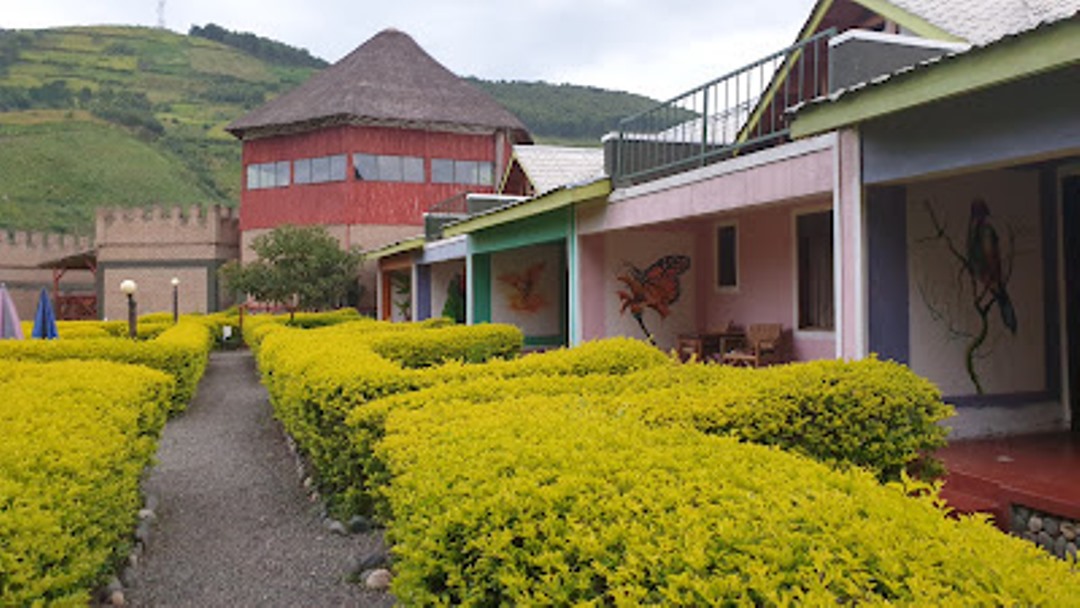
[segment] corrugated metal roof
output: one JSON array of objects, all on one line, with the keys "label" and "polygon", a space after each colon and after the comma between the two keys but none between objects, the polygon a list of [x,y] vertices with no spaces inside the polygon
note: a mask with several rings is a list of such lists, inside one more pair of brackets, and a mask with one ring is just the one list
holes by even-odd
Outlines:
[{"label": "corrugated metal roof", "polygon": [[[872,87],[880,86],[895,79],[917,71],[924,70],[941,63],[953,60],[984,48],[1004,42],[1065,20],[1080,17],[1080,0],[1030,0],[1030,4],[1068,4],[1073,6],[1071,12],[1060,14],[1056,11],[1045,13],[1051,16],[1029,25],[1025,28],[1003,34],[984,43],[977,44],[966,50],[948,53],[874,78],[867,81],[833,91],[828,95],[815,98],[794,106],[786,111],[794,115],[805,108],[834,102],[844,97]],[[895,0],[898,6],[901,2],[927,4],[933,4],[933,0]],[[963,4],[977,4],[983,0],[957,0]],[[987,0],[991,2],[1014,3],[1018,0]]]},{"label": "corrugated metal roof", "polygon": [[516,145],[513,149],[514,155],[538,194],[542,194],[563,186],[590,181],[604,176],[604,149],[539,145]]},{"label": "corrugated metal roof", "polygon": [[1075,14],[1080,8],[1080,0],[887,0],[892,4],[906,11],[919,16],[936,26],[975,45],[986,45],[1007,36],[1030,30],[1042,24],[1060,20]]}]

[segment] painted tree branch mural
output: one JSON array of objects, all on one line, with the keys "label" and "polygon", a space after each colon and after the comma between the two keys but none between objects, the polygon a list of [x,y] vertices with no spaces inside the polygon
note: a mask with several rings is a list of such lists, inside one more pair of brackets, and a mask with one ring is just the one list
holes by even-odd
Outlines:
[{"label": "painted tree branch mural", "polygon": [[617,292],[621,302],[620,314],[630,311],[650,343],[655,343],[653,335],[644,322],[644,313],[647,308],[651,308],[663,319],[669,315],[671,305],[678,301],[681,291],[679,277],[690,268],[690,257],[683,255],[668,255],[660,258],[643,270],[627,262],[625,272],[615,278],[627,287]]},{"label": "painted tree branch mural", "polygon": [[933,318],[944,323],[951,337],[966,340],[965,357],[965,369],[978,394],[984,394],[983,384],[975,364],[977,358],[990,354],[985,349],[990,332],[990,320],[992,311],[997,308],[1003,325],[1014,336],[1018,328],[1018,318],[1008,291],[1015,255],[1015,232],[1011,226],[1007,227],[1007,244],[1004,250],[996,228],[990,218],[990,208],[982,198],[976,198],[971,203],[965,245],[962,250],[949,234],[947,225],[941,221],[930,202],[925,200],[924,205],[933,227],[933,234],[921,241],[941,243],[958,265],[956,290],[958,297],[970,297],[970,304],[976,316],[976,328],[972,330],[940,306],[928,295],[925,287],[920,285],[920,292]]},{"label": "painted tree branch mural", "polygon": [[535,313],[546,307],[548,300],[540,290],[540,283],[546,264],[542,261],[531,265],[519,273],[504,273],[496,278],[509,288],[508,304],[512,311],[527,313]]}]

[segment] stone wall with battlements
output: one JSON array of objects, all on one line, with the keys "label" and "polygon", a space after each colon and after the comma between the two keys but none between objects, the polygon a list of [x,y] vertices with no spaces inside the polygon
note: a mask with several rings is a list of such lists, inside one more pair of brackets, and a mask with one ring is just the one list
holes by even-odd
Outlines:
[{"label": "stone wall with battlements", "polygon": [[126,319],[126,299],[118,287],[125,278],[135,280],[139,289],[135,296],[139,314],[172,311],[172,278],[179,279],[178,302],[180,312],[212,312],[228,306],[232,300],[219,283],[218,270],[225,262],[239,258],[240,243],[239,222],[234,210],[219,206],[195,207],[99,208],[96,217],[96,239],[99,270],[98,283],[100,309],[106,319]]},{"label": "stone wall with battlements", "polygon": [[[90,238],[50,233],[28,232],[9,232],[0,230],[0,283],[5,283],[12,296],[21,319],[32,320],[41,288],[52,290],[53,282],[53,272],[39,265],[94,249]],[[66,294],[92,294],[96,290],[93,275],[87,270],[66,272],[60,282],[60,292]]]}]

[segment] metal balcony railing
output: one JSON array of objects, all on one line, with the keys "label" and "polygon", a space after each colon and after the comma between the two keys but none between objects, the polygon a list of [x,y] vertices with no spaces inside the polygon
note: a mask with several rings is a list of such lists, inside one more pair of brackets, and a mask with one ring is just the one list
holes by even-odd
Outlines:
[{"label": "metal balcony railing", "polygon": [[787,140],[789,132],[789,107],[828,93],[828,41],[837,31],[829,29],[793,46],[775,53],[643,112],[620,121],[619,130],[605,138],[605,154],[608,172],[617,187],[640,183],[706,165],[747,151],[761,149]]}]

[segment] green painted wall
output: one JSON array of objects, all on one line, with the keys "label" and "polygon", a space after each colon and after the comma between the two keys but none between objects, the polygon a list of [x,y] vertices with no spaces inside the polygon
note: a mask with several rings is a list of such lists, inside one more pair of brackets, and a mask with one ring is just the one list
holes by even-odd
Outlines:
[{"label": "green painted wall", "polygon": [[471,249],[474,254],[488,253],[518,248],[541,243],[565,240],[572,232],[572,207],[565,207],[519,221],[497,226],[471,234],[472,244]]},{"label": "green painted wall", "polygon": [[491,322],[492,311],[491,304],[492,285],[491,272],[491,262],[489,253],[472,254],[472,270],[473,276],[472,280],[473,290],[472,298],[473,306],[473,323],[475,324]]}]

